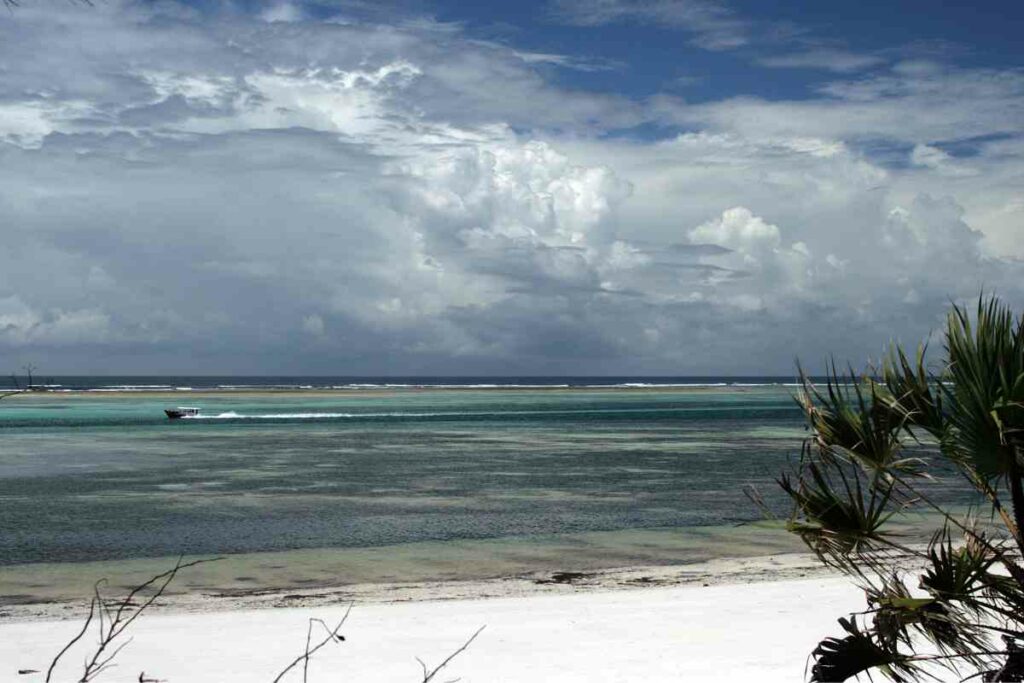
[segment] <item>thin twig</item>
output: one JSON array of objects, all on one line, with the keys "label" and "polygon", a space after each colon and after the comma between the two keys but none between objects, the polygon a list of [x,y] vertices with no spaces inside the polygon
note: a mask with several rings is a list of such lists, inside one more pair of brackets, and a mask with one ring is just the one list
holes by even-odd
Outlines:
[{"label": "thin twig", "polygon": [[311,618],[308,623],[307,632],[306,643],[304,652],[305,654],[303,661],[303,683],[307,683],[310,646],[311,636],[314,622]]},{"label": "thin twig", "polygon": [[[172,569],[152,577],[134,588],[117,605],[116,610],[112,609],[102,595],[100,587],[106,580],[96,582],[88,614],[81,630],[72,640],[67,643],[52,661],[47,673],[46,682],[51,682],[53,672],[62,656],[85,635],[93,621],[94,617],[98,617],[98,643],[92,655],[86,657],[79,683],[87,683],[106,670],[114,666],[113,660],[132,640],[114,643],[134,621],[161,596],[181,569],[220,559],[212,558],[183,562],[180,556]],[[136,608],[133,600],[137,594],[155,585],[156,589],[151,596]],[[133,613],[127,614],[128,608],[134,608]]]},{"label": "thin twig", "polygon": [[[274,678],[272,683],[278,683],[285,675],[299,664],[303,662],[303,680],[306,681],[309,660],[313,654],[329,643],[344,641],[344,637],[338,634],[347,620],[353,606],[351,603],[337,625],[331,628],[321,619],[310,619],[307,634],[306,646],[304,652],[289,664]],[[315,623],[321,624],[328,634],[320,642],[311,648],[310,644],[312,628]]]},{"label": "thin twig", "polygon": [[486,625],[480,627],[473,635],[436,667],[432,670],[428,672],[426,664],[420,658],[416,658],[423,670],[423,678],[422,683],[428,683],[453,660],[460,654],[466,650],[469,646],[480,634],[486,627]]},{"label": "thin twig", "polygon": [[96,600],[94,597],[90,602],[90,607],[89,612],[81,629],[78,634],[69,641],[53,659],[47,671],[47,674],[45,679],[46,683],[50,683],[53,671],[63,655],[85,635],[93,618],[96,606]]}]

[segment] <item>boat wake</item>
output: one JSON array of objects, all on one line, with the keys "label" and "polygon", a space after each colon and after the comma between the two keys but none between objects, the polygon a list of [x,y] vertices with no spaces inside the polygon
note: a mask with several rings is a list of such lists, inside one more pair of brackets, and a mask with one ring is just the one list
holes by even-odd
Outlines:
[{"label": "boat wake", "polygon": [[199,415],[187,416],[182,419],[201,420],[244,420],[267,419],[335,419],[365,416],[370,417],[382,417],[386,414],[328,413],[282,413],[260,414],[242,414],[232,411],[211,415]]},{"label": "boat wake", "polygon": [[[182,418],[189,420],[305,420],[328,419],[374,419],[389,418],[412,419],[447,418],[475,418],[521,416],[563,415],[618,414],[643,413],[667,413],[706,412],[717,409],[706,406],[696,407],[578,409],[571,410],[478,411],[406,412],[306,412],[288,413],[242,414],[232,411],[206,415],[189,415]],[[762,410],[773,410],[775,407],[763,407]],[[722,410],[730,409],[724,406]]]}]

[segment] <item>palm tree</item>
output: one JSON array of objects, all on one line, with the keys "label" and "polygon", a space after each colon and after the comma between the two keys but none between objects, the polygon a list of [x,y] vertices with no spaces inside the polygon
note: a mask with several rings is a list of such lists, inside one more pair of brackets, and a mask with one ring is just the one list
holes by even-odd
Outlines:
[{"label": "palm tree", "polygon": [[[823,639],[812,652],[811,681],[841,681],[876,671],[895,681],[937,680],[942,671],[986,681],[1024,681],[1024,479],[1024,319],[1016,318],[996,297],[981,297],[974,313],[955,305],[947,317],[942,364],[930,372],[923,346],[914,357],[895,344],[882,365],[863,374],[839,373],[833,366],[824,382],[816,384],[803,373],[798,399],[807,419],[809,434],[794,472],[781,475],[779,483],[794,505],[786,527],[800,536],[821,561],[844,572],[866,591],[867,610],[838,619],[844,635]],[[955,471],[965,490],[977,494],[978,507],[963,515],[935,500],[929,482]],[[909,545],[892,527],[912,509],[937,515],[941,526],[927,544]],[[916,589],[907,583],[916,574]]]}]

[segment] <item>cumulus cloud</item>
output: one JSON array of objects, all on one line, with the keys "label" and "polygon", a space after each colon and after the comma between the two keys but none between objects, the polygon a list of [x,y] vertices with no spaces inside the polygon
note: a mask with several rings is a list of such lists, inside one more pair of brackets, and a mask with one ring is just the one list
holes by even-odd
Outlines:
[{"label": "cumulus cloud", "polygon": [[749,256],[764,251],[776,251],[780,242],[780,233],[777,226],[766,223],[762,218],[755,216],[745,207],[736,207],[725,211],[719,218],[700,225],[688,233],[691,240],[716,244]]},{"label": "cumulus cloud", "polygon": [[[1019,123],[1010,115],[1021,96],[1015,72],[941,70],[909,63],[868,78],[832,81],[815,98],[791,102],[733,99],[696,105],[661,97],[643,102],[568,88],[549,76],[553,58],[474,38],[461,26],[429,21],[314,21],[284,4],[258,15],[228,14],[211,22],[184,6],[116,4],[87,8],[26,7],[0,27],[0,204],[0,351],[33,351],[49,373],[88,368],[114,372],[535,373],[752,373],[789,371],[795,354],[815,360],[828,351],[860,361],[892,336],[915,339],[932,329],[950,297],[972,297],[985,285],[1021,301],[1019,238],[1021,227]],[[690,132],[650,141],[624,139],[607,133],[646,123],[684,123]],[[864,140],[882,136],[899,155],[879,154]],[[948,86],[970,83],[974,97],[950,96]],[[663,3],[660,11],[681,13],[682,3]],[[63,46],[40,55],[37,43]],[[77,41],[56,41],[70,29]]]}]

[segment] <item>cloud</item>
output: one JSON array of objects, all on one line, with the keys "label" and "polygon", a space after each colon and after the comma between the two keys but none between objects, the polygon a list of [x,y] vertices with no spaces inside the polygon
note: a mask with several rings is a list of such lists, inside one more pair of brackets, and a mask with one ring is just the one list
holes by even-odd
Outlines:
[{"label": "cloud", "polygon": [[622,63],[614,60],[595,58],[583,58],[562,54],[535,52],[516,51],[514,55],[529,65],[548,65],[583,72],[597,72],[621,70],[626,66]]},{"label": "cloud", "polygon": [[885,63],[886,59],[879,55],[859,53],[842,49],[818,47],[796,52],[762,57],[757,61],[761,65],[774,68],[787,68],[824,70],[839,73],[851,73],[875,67]]},{"label": "cloud", "polygon": [[860,154],[862,160],[884,173],[874,181],[879,191],[891,191],[904,199],[918,193],[955,196],[966,212],[967,220],[985,234],[986,249],[993,253],[1024,257],[1019,236],[1023,219],[1015,200],[1023,156],[1019,141],[1024,135],[1020,122],[1010,113],[1024,106],[1024,75],[1018,69],[964,68],[918,61],[900,63],[865,77],[835,79],[821,87],[817,97],[771,100],[740,96],[694,105],[669,97],[659,98],[654,105],[662,118],[715,136],[774,145],[796,140],[820,141],[822,154],[837,143]]},{"label": "cloud", "polygon": [[[24,7],[0,34],[0,238],[0,352],[34,353],[34,363],[54,374],[84,367],[112,372],[535,373],[756,373],[789,371],[795,354],[815,360],[830,351],[858,362],[894,335],[915,341],[937,325],[949,299],[969,297],[988,286],[1021,303],[1021,141],[1019,73],[1011,70],[939,68],[924,62],[904,63],[859,78],[839,74],[809,98],[787,101],[736,97],[693,105],[667,96],[641,101],[568,87],[551,74],[562,58],[477,39],[462,26],[425,20],[315,20],[275,9],[266,17],[227,13],[213,22],[184,6],[117,4],[87,8]],[[656,140],[625,139],[611,133],[642,124],[682,125],[688,132]],[[729,22],[731,16],[706,8],[705,20]],[[685,14],[677,2],[657,11]],[[37,43],[60,46],[40,55]]]},{"label": "cloud", "polygon": [[321,316],[313,314],[303,318],[302,323],[302,327],[303,331],[312,336],[318,338],[325,336],[325,324]]},{"label": "cloud", "polygon": [[296,22],[301,20],[306,16],[302,8],[292,3],[286,2],[281,2],[267,7],[260,13],[260,17],[265,21],[270,22]]},{"label": "cloud", "polygon": [[677,121],[703,125],[748,135],[786,137],[802,136],[829,139],[885,139],[927,144],[940,140],[955,140],[997,132],[1018,131],[1021,125],[1010,111],[1024,99],[1024,73],[1013,69],[962,69],[927,63],[899,63],[886,72],[859,79],[834,80],[820,87],[820,96],[798,100],[769,100],[747,97],[734,97],[697,106],[681,106],[669,100],[664,100],[664,115]]},{"label": "cloud", "polygon": [[0,299],[0,339],[14,347],[23,347],[35,345],[64,347],[74,345],[102,343],[108,339],[110,322],[109,317],[101,311],[83,309],[72,311],[53,310],[42,313],[31,308],[15,294],[4,298]]},{"label": "cloud", "polygon": [[913,165],[933,170],[943,175],[956,176],[965,176],[976,175],[977,171],[967,166],[961,165],[949,154],[940,148],[923,144],[917,144],[911,152],[910,160]]},{"label": "cloud", "polygon": [[690,240],[697,242],[705,242],[748,254],[766,250],[773,251],[778,248],[780,241],[780,233],[777,226],[766,223],[762,218],[755,216],[747,209],[742,206],[726,210],[719,218],[700,225],[689,232]]},{"label": "cloud", "polygon": [[580,26],[597,26],[621,22],[654,25],[684,30],[693,34],[693,43],[705,49],[718,51],[738,48],[748,43],[749,23],[738,16],[723,3],[712,0],[552,0],[550,12],[555,19],[570,24]]}]

